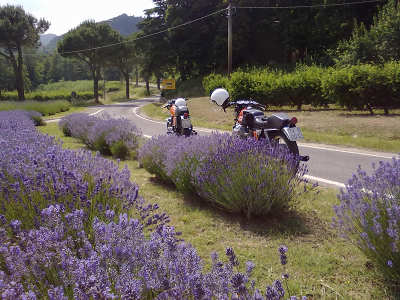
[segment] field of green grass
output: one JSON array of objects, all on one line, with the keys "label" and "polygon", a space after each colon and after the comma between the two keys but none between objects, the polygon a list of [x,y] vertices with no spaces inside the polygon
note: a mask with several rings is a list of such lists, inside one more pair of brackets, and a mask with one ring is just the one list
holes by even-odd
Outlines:
[{"label": "field of green grass", "polygon": [[[367,111],[354,111],[350,112],[336,107],[329,109],[316,110],[306,106],[303,111],[296,111],[288,107],[276,108],[269,108],[265,114],[269,115],[275,112],[282,111],[286,112],[291,116],[295,116],[299,119],[298,126],[302,129],[306,142],[313,142],[369,149],[379,151],[396,153],[400,152],[400,110],[393,110],[389,116],[384,116],[382,111],[378,111],[373,117]],[[209,101],[207,97],[189,99],[188,104],[194,126],[219,129],[231,131],[234,117],[232,110],[228,109],[225,114],[222,109]],[[161,109],[161,104],[149,104],[141,109],[142,113],[152,118],[159,120],[164,120],[168,115],[168,111]]]},{"label": "field of green grass", "polygon": [[[196,247],[207,268],[211,265],[210,253],[216,250],[220,257],[224,257],[225,248],[229,246],[233,247],[241,263],[239,269],[244,270],[246,260],[252,260],[256,265],[254,273],[258,288],[264,290],[265,285],[280,277],[285,272],[290,274],[289,287],[291,292],[298,295],[309,295],[309,299],[389,299],[385,287],[373,267],[356,247],[341,239],[331,227],[331,220],[334,214],[332,206],[338,202],[336,195],[338,191],[326,188],[319,188],[319,194],[310,193],[298,199],[296,207],[288,213],[280,215],[272,215],[268,217],[248,220],[244,217],[224,213],[201,203],[196,196],[183,194],[176,191],[174,187],[160,182],[145,170],[139,167],[137,161],[128,161],[120,164],[121,167],[127,165],[131,173],[131,179],[139,185],[141,195],[149,202],[158,203],[162,211],[167,212],[171,219],[171,224],[182,233],[182,238]],[[64,147],[74,149],[85,147],[77,139],[63,137],[56,123],[38,129],[64,141]],[[281,245],[288,245],[288,264],[285,271],[280,265],[277,248]]]},{"label": "field of green grass", "polygon": [[67,112],[71,108],[71,104],[67,101],[63,100],[47,101],[37,101],[27,100],[25,101],[0,101],[0,111],[9,110],[29,110],[36,111],[40,112],[43,116],[51,116],[61,112]]}]

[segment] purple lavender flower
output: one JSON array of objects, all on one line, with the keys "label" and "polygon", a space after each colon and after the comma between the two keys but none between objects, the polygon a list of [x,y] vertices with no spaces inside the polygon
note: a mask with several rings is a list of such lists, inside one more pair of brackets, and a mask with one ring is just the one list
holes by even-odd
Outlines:
[{"label": "purple lavender flower", "polygon": [[391,162],[381,162],[373,167],[372,173],[368,174],[359,167],[357,171],[349,181],[345,190],[342,190],[339,196],[340,204],[334,207],[336,215],[334,219],[334,224],[342,236],[357,244],[364,253],[371,259],[387,278],[394,280],[400,279],[400,272],[395,268],[390,268],[390,263],[399,259],[400,252],[398,251],[400,243],[399,227],[400,221],[400,159],[393,158]]}]

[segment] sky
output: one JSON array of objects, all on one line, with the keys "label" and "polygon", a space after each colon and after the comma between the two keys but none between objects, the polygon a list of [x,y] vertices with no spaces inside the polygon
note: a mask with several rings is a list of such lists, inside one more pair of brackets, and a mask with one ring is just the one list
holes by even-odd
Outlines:
[{"label": "sky", "polygon": [[107,20],[118,16],[124,13],[130,16],[144,16],[144,10],[154,7],[152,0],[96,0],[98,1],[90,0],[0,0],[0,5],[6,5],[6,4],[23,6],[24,10],[38,19],[44,18],[51,23],[49,30],[46,33],[61,35],[76,27],[85,20],[91,19],[97,22]]}]

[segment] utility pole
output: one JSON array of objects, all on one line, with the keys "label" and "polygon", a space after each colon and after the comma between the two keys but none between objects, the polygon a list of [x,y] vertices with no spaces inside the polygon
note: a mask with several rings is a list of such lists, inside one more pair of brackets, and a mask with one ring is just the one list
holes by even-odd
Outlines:
[{"label": "utility pole", "polygon": [[232,70],[232,5],[231,0],[229,0],[228,13],[228,76],[230,77]]}]

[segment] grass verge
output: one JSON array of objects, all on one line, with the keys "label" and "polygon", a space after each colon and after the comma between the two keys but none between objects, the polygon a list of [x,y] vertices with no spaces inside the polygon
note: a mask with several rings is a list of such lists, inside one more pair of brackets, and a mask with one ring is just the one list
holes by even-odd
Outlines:
[{"label": "grass verge", "polygon": [[[400,110],[394,110],[392,114],[384,117],[383,112],[378,111],[375,115],[371,116],[369,112],[359,111],[354,111],[350,112],[339,108],[325,109],[317,110],[307,106],[303,111],[298,111],[292,110],[288,107],[282,108],[270,108],[266,115],[279,111],[287,112],[290,116],[296,116],[299,121],[298,125],[302,129],[306,142],[314,142],[328,144],[362,148],[379,151],[396,153],[400,152]],[[192,118],[193,125],[198,127],[211,128],[231,131],[234,117],[232,110],[228,110],[224,114],[223,110],[216,105],[209,102],[207,97],[189,99],[188,105]],[[167,110],[161,108],[161,104],[153,103],[140,108],[142,112],[149,117],[159,120],[165,120],[169,114]]]},{"label": "grass verge", "polygon": [[[254,273],[258,288],[264,289],[265,285],[278,278],[285,272],[290,273],[289,288],[292,294],[309,295],[311,299],[387,299],[386,290],[366,259],[356,247],[342,240],[330,226],[333,211],[332,206],[337,203],[336,190],[320,188],[318,196],[309,194],[299,199],[296,209],[289,213],[262,218],[248,220],[243,217],[224,213],[203,204],[194,195],[184,195],[176,191],[174,187],[161,183],[153,176],[138,166],[137,161],[128,161],[120,166],[127,164],[131,174],[131,179],[140,186],[141,194],[147,201],[158,204],[171,218],[171,223],[177,230],[182,232],[182,238],[195,246],[204,261],[206,269],[210,266],[210,254],[214,250],[223,258],[226,246],[232,246],[237,254],[241,263],[239,269],[244,270],[247,259],[256,262]],[[77,149],[85,146],[76,139],[64,137],[56,124],[51,124],[38,129],[42,132],[49,134],[63,141],[65,148]],[[287,271],[283,269],[279,262],[277,248],[283,244],[289,246]]]},{"label": "grass verge", "polygon": [[11,110],[30,110],[40,112],[43,116],[47,116],[54,115],[60,112],[65,112],[69,110],[71,106],[69,102],[65,100],[45,101],[35,101],[28,100],[24,101],[0,101],[0,111]]}]

